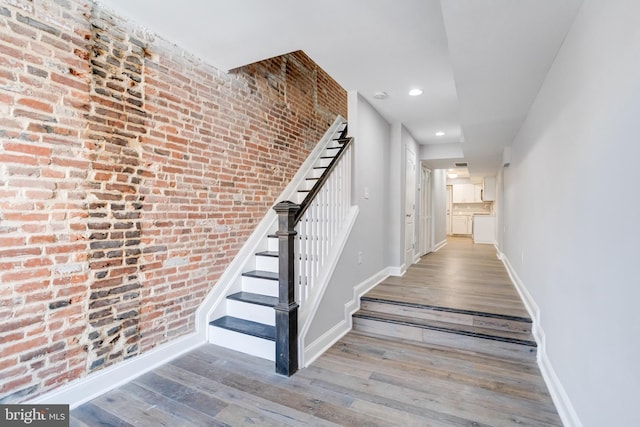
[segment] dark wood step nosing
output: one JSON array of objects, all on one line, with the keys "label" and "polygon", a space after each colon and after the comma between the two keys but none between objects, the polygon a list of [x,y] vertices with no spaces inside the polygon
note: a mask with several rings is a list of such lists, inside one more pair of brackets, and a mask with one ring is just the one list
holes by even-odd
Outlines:
[{"label": "dark wood step nosing", "polygon": [[278,273],[270,272],[269,271],[253,270],[254,271],[249,271],[242,273],[242,276],[262,279],[278,281],[279,279]]},{"label": "dark wood step nosing", "polygon": [[479,311],[460,309],[447,307],[422,304],[378,298],[363,296],[360,301],[365,301],[381,303],[392,305],[396,305],[408,307],[428,310],[461,314],[490,318],[513,321],[532,324],[532,319],[525,317],[492,313]]},{"label": "dark wood step nosing", "polygon": [[247,292],[242,291],[227,296],[226,298],[231,300],[263,306],[268,307],[275,307],[278,302],[278,297],[274,297],[266,295],[258,294]]},{"label": "dark wood step nosing", "polygon": [[279,252],[275,251],[261,251],[263,252],[258,252],[254,255],[259,256],[267,257],[278,258],[279,256]]},{"label": "dark wood step nosing", "polygon": [[534,341],[511,338],[468,331],[452,328],[443,327],[405,321],[395,319],[391,319],[355,313],[353,317],[370,320],[387,323],[391,323],[401,325],[423,329],[425,329],[477,338],[478,338],[526,346],[528,347],[537,348],[537,343]]},{"label": "dark wood step nosing", "polygon": [[271,341],[275,341],[275,327],[273,326],[234,317],[230,316],[224,316],[209,322],[209,325],[252,336]]}]

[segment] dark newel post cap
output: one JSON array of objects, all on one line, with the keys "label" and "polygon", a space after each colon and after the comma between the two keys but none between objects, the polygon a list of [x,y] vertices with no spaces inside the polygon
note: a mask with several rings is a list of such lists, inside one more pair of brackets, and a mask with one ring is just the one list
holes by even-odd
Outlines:
[{"label": "dark newel post cap", "polygon": [[300,205],[290,201],[282,201],[275,205],[273,209],[278,213],[295,212],[299,210],[300,209]]}]

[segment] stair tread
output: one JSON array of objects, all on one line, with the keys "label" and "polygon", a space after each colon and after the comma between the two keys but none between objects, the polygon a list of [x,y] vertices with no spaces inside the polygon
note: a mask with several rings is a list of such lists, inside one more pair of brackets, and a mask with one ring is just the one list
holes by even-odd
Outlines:
[{"label": "stair tread", "polygon": [[279,256],[279,252],[277,251],[263,251],[255,254],[257,256],[273,257],[277,258]]},{"label": "stair tread", "polygon": [[209,323],[210,325],[256,337],[272,341],[275,341],[275,327],[273,326],[238,318],[230,316],[224,316],[215,320],[214,320]]},{"label": "stair tread", "polygon": [[242,273],[242,276],[250,277],[259,278],[270,280],[279,280],[279,276],[278,273],[266,271],[258,270],[253,270],[246,272]]},{"label": "stair tread", "polygon": [[532,347],[537,347],[535,340],[531,334],[497,330],[473,326],[430,320],[421,319],[405,316],[364,310],[360,310],[352,316],[359,318],[375,320],[427,329],[437,330],[462,335],[488,339],[519,344]]},{"label": "stair tread", "polygon": [[278,302],[278,298],[276,297],[248,292],[240,292],[227,296],[228,299],[259,305],[271,307],[275,307]]},{"label": "stair tread", "polygon": [[532,323],[531,318],[525,317],[501,314],[480,311],[460,309],[448,307],[414,303],[403,301],[392,300],[381,298],[363,296],[360,301],[366,301],[382,303],[429,310],[447,312],[451,313],[471,315],[475,316],[499,319],[528,323]]}]

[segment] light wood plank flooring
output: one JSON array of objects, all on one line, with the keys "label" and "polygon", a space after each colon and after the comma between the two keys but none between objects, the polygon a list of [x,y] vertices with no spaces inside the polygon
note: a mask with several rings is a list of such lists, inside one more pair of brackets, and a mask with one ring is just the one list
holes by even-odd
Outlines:
[{"label": "light wood plank flooring", "polygon": [[[531,360],[513,360],[435,345],[382,337],[366,333],[350,332],[312,365],[289,378],[275,375],[273,363],[211,345],[205,345],[112,391],[107,393],[72,411],[71,426],[241,426],[245,425],[274,426],[335,426],[557,426],[561,423],[535,362]],[[406,297],[422,298],[435,305],[443,304],[421,287],[409,288],[421,282],[435,283],[434,288],[453,307],[474,307],[506,314],[526,314],[505,275],[492,247],[472,244],[470,240],[451,239],[447,247],[426,257],[410,269],[402,279],[390,278],[385,283],[396,282]],[[477,283],[485,283],[487,294],[468,284],[465,278]],[[410,281],[407,274],[419,279]],[[434,280],[422,280],[426,275]]]}]

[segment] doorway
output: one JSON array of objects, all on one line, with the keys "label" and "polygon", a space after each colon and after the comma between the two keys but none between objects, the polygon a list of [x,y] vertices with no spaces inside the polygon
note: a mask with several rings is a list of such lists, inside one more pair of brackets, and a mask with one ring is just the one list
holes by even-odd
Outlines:
[{"label": "doorway", "polygon": [[420,237],[419,242],[420,256],[425,255],[433,250],[433,237],[432,212],[432,199],[431,170],[427,169],[424,165],[421,167],[420,198],[420,220],[419,231]]},{"label": "doorway", "polygon": [[415,208],[416,176],[416,154],[407,147],[406,151],[405,184],[405,265],[407,268],[413,264],[415,249]]}]

